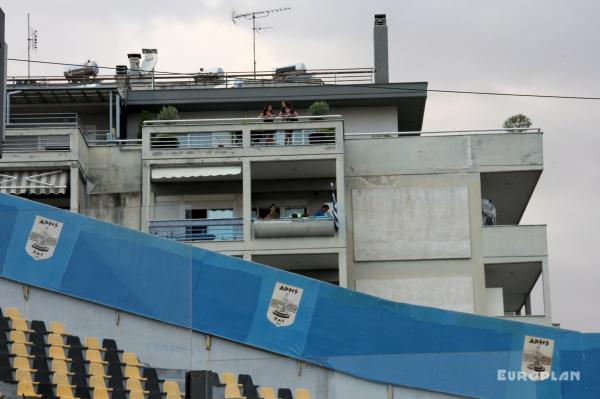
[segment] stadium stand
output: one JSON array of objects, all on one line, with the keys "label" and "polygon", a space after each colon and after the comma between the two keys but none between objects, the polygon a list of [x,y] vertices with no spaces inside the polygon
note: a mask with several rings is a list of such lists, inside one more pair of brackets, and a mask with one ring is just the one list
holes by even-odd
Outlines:
[{"label": "stadium stand", "polygon": [[[16,395],[23,398],[69,399],[185,399],[178,381],[160,379],[156,369],[143,364],[135,352],[125,352],[118,348],[115,339],[102,339],[102,346],[96,337],[85,337],[83,346],[78,336],[67,334],[64,324],[52,320],[48,331],[43,321],[35,320],[30,322],[23,318],[18,308],[6,308],[7,317],[3,315],[0,307],[0,380],[5,383],[16,385]],[[220,375],[215,372],[207,371],[210,375],[209,388],[223,393],[223,399],[294,399],[290,389],[280,387],[277,396],[273,387],[260,387],[254,383],[250,375],[224,371]],[[295,397],[299,399],[312,399],[307,390],[298,389]],[[219,398],[218,394],[209,398]],[[193,399],[207,399],[201,397]]]}]

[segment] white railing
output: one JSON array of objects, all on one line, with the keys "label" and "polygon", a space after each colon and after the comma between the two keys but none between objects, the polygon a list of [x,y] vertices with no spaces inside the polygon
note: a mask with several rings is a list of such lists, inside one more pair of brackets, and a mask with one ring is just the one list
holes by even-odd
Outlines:
[{"label": "white railing", "polygon": [[196,219],[174,220],[155,220],[149,222],[149,232],[160,237],[170,239],[177,241],[186,241],[190,242],[199,241],[234,241],[243,240],[243,222],[241,218],[229,218],[225,219]]},{"label": "white railing", "polygon": [[380,139],[407,136],[448,136],[471,135],[500,134],[504,134],[521,133],[525,134],[530,133],[542,133],[541,128],[502,128],[500,129],[475,129],[453,130],[414,131],[390,132],[362,132],[350,133],[348,132],[344,134],[345,139]]},{"label": "white railing", "polygon": [[213,132],[200,132],[180,133],[176,132],[170,133],[155,133],[150,136],[150,148],[155,149],[195,149],[218,148],[233,148],[242,146],[242,131],[215,131]]},{"label": "white railing", "polygon": [[71,140],[69,134],[45,135],[17,135],[15,136],[7,134],[4,139],[3,151],[8,152],[26,152],[49,151],[71,151]]}]

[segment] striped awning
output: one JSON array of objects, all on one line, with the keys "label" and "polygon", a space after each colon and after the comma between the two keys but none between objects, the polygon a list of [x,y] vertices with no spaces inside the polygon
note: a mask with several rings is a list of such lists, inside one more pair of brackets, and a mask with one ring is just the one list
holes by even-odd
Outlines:
[{"label": "striped awning", "polygon": [[54,171],[0,171],[0,192],[12,194],[66,194],[68,178],[68,171],[62,170],[56,170]]}]

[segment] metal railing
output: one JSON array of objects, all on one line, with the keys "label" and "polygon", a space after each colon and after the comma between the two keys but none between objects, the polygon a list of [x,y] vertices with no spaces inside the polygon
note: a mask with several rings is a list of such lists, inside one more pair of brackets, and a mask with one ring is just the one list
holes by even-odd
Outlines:
[{"label": "metal railing", "polygon": [[80,120],[77,113],[20,113],[14,114],[14,113],[9,116],[6,126],[9,128],[13,127],[18,128],[42,128],[65,127],[80,127]]},{"label": "metal railing", "polygon": [[71,140],[69,134],[61,134],[59,135],[18,135],[14,136],[10,135],[6,135],[4,139],[3,151],[8,152],[26,152],[49,151],[71,151]]},{"label": "metal railing", "polygon": [[176,132],[170,133],[154,133],[150,135],[150,148],[155,149],[195,149],[218,148],[233,148],[242,146],[242,131],[215,131],[213,132],[198,132],[180,133]]},{"label": "metal railing", "polygon": [[178,241],[194,242],[203,241],[236,241],[243,240],[243,222],[242,218],[231,218],[227,219],[196,219],[174,220],[155,220],[149,222],[149,232],[160,237]]},{"label": "metal railing", "polygon": [[474,129],[454,130],[420,131],[387,132],[372,132],[344,133],[344,139],[381,139],[408,136],[449,136],[472,135],[499,134],[521,133],[525,134],[530,133],[542,133],[541,128],[504,128],[500,129]]},{"label": "metal railing", "polygon": [[335,128],[322,128],[318,129],[306,129],[272,130],[251,130],[251,146],[302,145],[318,145],[335,144]]},{"label": "metal railing", "polygon": [[[261,87],[278,86],[335,85],[364,84],[374,83],[374,68],[347,68],[345,69],[315,69],[297,73],[278,75],[273,71],[241,72],[227,72],[212,74],[203,72],[193,73],[178,73],[160,72],[139,76],[122,76],[133,90],[137,88],[158,90],[164,88],[180,87],[213,88]],[[118,83],[114,75],[101,75],[94,78],[77,81],[69,81],[63,76],[13,76],[7,78],[7,86],[12,87],[33,87],[64,86],[91,87],[114,86]]]}]

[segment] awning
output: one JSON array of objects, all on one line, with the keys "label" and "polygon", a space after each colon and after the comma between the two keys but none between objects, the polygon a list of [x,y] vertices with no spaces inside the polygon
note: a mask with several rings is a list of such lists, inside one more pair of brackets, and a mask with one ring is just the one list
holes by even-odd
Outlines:
[{"label": "awning", "polygon": [[0,171],[0,192],[12,194],[66,194],[68,178],[68,171],[59,170],[53,171]]},{"label": "awning", "polygon": [[160,168],[152,169],[151,176],[153,181],[180,180],[192,180],[200,178],[223,176],[232,176],[241,175],[241,166],[208,166],[204,167],[189,167],[167,168]]}]

